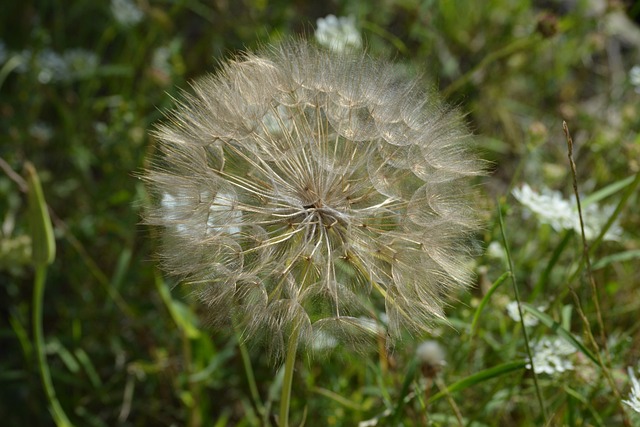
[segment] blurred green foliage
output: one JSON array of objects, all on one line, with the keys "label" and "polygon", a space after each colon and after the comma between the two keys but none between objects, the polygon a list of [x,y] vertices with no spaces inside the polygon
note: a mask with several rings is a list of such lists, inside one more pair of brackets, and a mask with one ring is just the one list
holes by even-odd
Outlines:
[{"label": "blurred green foliage", "polygon": [[[490,205],[498,198],[504,211],[514,268],[523,301],[548,306],[546,313],[590,347],[589,334],[600,340],[593,300],[600,300],[611,357],[607,367],[621,393],[627,393],[626,366],[637,366],[640,353],[638,250],[640,246],[640,213],[637,194],[631,194],[621,211],[622,239],[600,245],[592,256],[602,261],[594,273],[599,295],[592,295],[582,273],[569,283],[583,253],[579,236],[569,231],[562,235],[525,217],[509,191],[521,183],[558,189],[568,196],[573,194],[561,121],[567,121],[574,137],[579,187],[585,195],[640,171],[640,90],[629,78],[629,69],[640,62],[639,10],[616,1],[556,0],[407,0],[314,2],[299,0],[141,0],[132,2],[141,14],[137,23],[117,21],[113,8],[122,1],[4,1],[0,6],[0,270],[0,419],[5,426],[47,426],[53,423],[39,376],[31,329],[31,296],[33,288],[24,175],[25,162],[32,162],[38,170],[51,211],[57,243],[56,262],[49,267],[44,307],[46,351],[59,401],[75,424],[85,426],[188,426],[263,425],[277,410],[277,371],[257,349],[248,349],[258,396],[253,391],[234,332],[208,328],[205,311],[188,297],[188,291],[163,278],[155,264],[154,231],[138,225],[145,192],[136,176],[155,147],[149,132],[180,90],[189,90],[188,81],[216,69],[220,61],[242,50],[292,35],[312,36],[316,19],[330,14],[355,16],[371,55],[392,58],[421,73],[465,112],[487,159],[494,163],[493,175],[483,182]],[[451,325],[434,332],[449,355],[441,384],[431,384],[409,369],[418,340],[364,358],[339,350],[326,358],[300,360],[294,381],[291,421],[312,426],[350,426],[379,416],[378,425],[393,425],[385,410],[401,425],[456,425],[455,409],[469,425],[543,426],[544,413],[536,404],[531,371],[522,368],[525,352],[521,326],[506,315],[505,304],[515,298],[508,285],[494,289],[473,332],[470,326],[480,302],[491,284],[508,269],[503,258],[489,252],[478,261],[478,286],[449,307]],[[578,353],[575,371],[538,377],[550,425],[622,425],[620,402],[597,365]],[[483,237],[485,245],[501,240],[494,207]],[[528,331],[534,337],[556,334],[543,323]],[[626,187],[608,196],[606,202],[618,203]],[[458,384],[446,399],[443,384]],[[586,325],[576,313],[585,313]]]}]

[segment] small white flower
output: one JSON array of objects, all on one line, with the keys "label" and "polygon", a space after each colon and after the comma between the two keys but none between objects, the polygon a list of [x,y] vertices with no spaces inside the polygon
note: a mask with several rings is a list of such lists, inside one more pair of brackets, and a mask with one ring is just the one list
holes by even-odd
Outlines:
[{"label": "small white flower", "polygon": [[634,65],[629,72],[629,79],[630,83],[634,86],[636,92],[640,94],[640,65]]},{"label": "small white flower", "polygon": [[52,138],[54,133],[53,129],[49,124],[42,122],[36,122],[30,126],[28,131],[30,136],[40,141],[47,142]]},{"label": "small white flower", "polygon": [[50,49],[45,49],[38,54],[36,61],[38,81],[43,84],[65,80],[69,75],[69,68],[67,63],[62,56]]},{"label": "small white flower", "polygon": [[28,71],[30,65],[33,65],[35,73],[39,82],[43,84],[62,82],[68,82],[94,73],[98,66],[99,60],[97,55],[93,52],[82,49],[70,49],[60,54],[48,48],[46,48],[34,55],[30,50],[24,50],[18,54],[20,58],[20,63],[15,70],[19,73],[24,73]]},{"label": "small white flower", "polygon": [[492,241],[488,246],[486,251],[487,255],[488,256],[492,258],[501,260],[506,259],[506,253],[504,247],[499,242],[495,241]]},{"label": "small white flower", "polygon": [[362,47],[362,39],[360,34],[355,25],[355,20],[353,16],[336,18],[333,14],[328,16],[317,20],[317,29],[315,33],[315,37],[318,43],[335,51],[342,52],[351,49],[358,49]]},{"label": "small white flower", "polygon": [[[506,305],[506,310],[508,315],[516,322],[520,322],[520,315],[518,309],[518,305],[517,301],[512,301]],[[524,326],[534,326],[538,324],[538,319],[529,312],[524,312]],[[543,311],[547,308],[544,306],[540,306],[536,308],[540,311]]]},{"label": "small white flower", "polygon": [[627,400],[621,401],[637,412],[640,413],[640,382],[637,377],[636,377],[632,368],[628,366],[628,372],[631,383],[631,390]]},{"label": "small white flower", "polygon": [[438,368],[446,365],[446,355],[444,350],[440,344],[436,341],[432,340],[428,340],[423,342],[417,347],[416,351],[416,355],[419,361],[433,368]]},{"label": "small white flower", "polygon": [[27,49],[25,49],[15,54],[18,59],[19,59],[19,63],[16,67],[14,71],[17,73],[24,74],[29,70],[29,66],[33,58],[33,52]]},{"label": "small white flower", "polygon": [[132,0],[111,0],[111,10],[114,17],[117,22],[124,27],[130,27],[135,25],[143,19],[144,14]]},{"label": "small white flower", "polygon": [[[537,193],[527,184],[523,184],[521,188],[514,189],[512,193],[516,199],[534,213],[540,223],[550,225],[557,231],[574,229],[577,233],[581,232],[580,222],[576,203],[563,198],[560,192],[544,188],[541,193]],[[601,230],[615,210],[615,206],[606,206],[601,208],[594,203],[583,207],[583,216],[586,239],[592,239],[599,235]],[[622,234],[622,229],[616,220],[604,236],[604,240],[618,240]]]},{"label": "small white flower", "polygon": [[[574,369],[574,365],[566,356],[573,354],[576,349],[561,338],[557,337],[550,339],[544,336],[542,339],[534,343],[532,350],[533,354],[533,361],[535,373],[545,373],[550,375],[563,372]],[[531,369],[531,363],[526,364],[527,369]]]},{"label": "small white flower", "polygon": [[167,46],[163,46],[155,49],[153,53],[152,60],[152,67],[158,70],[167,75],[172,75],[172,66],[170,62],[171,56],[171,49]]}]

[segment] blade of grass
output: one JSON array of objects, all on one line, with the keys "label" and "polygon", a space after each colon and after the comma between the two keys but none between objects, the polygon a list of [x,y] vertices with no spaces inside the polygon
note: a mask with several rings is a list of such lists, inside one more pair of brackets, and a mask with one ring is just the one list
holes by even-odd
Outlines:
[{"label": "blade of grass", "polygon": [[[590,404],[590,400],[581,395],[580,395],[578,391],[574,390],[566,385],[563,386],[566,393],[573,398],[581,403],[589,410],[590,413],[594,418],[596,426],[605,427],[601,418],[598,414],[596,409]],[[584,420],[585,423],[588,420]]]},{"label": "blade of grass", "polygon": [[366,409],[361,405],[340,395],[339,394],[327,389],[319,387],[314,387],[310,389],[311,392],[319,394],[332,400],[345,407],[358,412],[362,412]]},{"label": "blade of grass", "polygon": [[498,288],[509,276],[511,272],[505,272],[494,282],[485,295],[478,306],[474,314],[471,327],[471,336],[475,335],[476,330],[478,321],[482,312],[484,308],[487,304],[492,295]]},{"label": "blade of grass", "polygon": [[635,177],[636,176],[632,175],[628,177],[610,184],[586,197],[582,201],[583,205],[586,206],[591,204],[596,203],[620,191],[624,188],[633,183]]},{"label": "blade of grass", "polygon": [[604,257],[599,260],[593,264],[592,268],[595,270],[603,268],[608,265],[612,263],[618,262],[629,261],[635,259],[640,258],[640,250],[636,249],[637,250],[632,250],[621,252]]},{"label": "blade of grass", "polygon": [[509,267],[512,284],[520,318],[526,351],[531,365],[535,390],[538,401],[543,417],[544,422],[546,425],[548,419],[546,409],[542,398],[542,394],[539,385],[534,365],[533,357],[529,341],[527,329],[524,323],[524,317],[515,274],[514,271],[513,259],[512,259],[502,215],[501,205],[498,202],[498,215],[499,223]]},{"label": "blade of grass", "polygon": [[551,272],[558,261],[565,248],[566,248],[573,235],[573,230],[566,230],[560,243],[555,247],[553,252],[546,266],[544,271],[536,283],[531,293],[530,300],[534,300],[542,291],[544,287],[548,282]]},{"label": "blade of grass", "polygon": [[397,398],[397,403],[395,406],[392,416],[392,425],[398,425],[400,421],[400,417],[402,413],[405,403],[405,398],[409,392],[410,386],[413,381],[415,377],[416,372],[418,363],[417,359],[414,358],[410,363],[407,369],[407,372],[405,376],[399,396]]},{"label": "blade of grass", "polygon": [[460,380],[450,385],[444,390],[440,391],[432,396],[429,400],[429,404],[441,398],[446,396],[447,393],[454,393],[482,383],[486,381],[494,379],[525,368],[528,362],[525,360],[520,360],[518,361],[508,362],[476,373]]}]

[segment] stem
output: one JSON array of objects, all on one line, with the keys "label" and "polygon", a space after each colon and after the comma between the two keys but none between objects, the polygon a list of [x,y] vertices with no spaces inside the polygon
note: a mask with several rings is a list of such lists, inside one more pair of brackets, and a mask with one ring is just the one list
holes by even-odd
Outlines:
[{"label": "stem", "polygon": [[507,237],[502,215],[502,208],[499,202],[498,205],[498,217],[505,250],[507,257],[510,274],[515,297],[517,303],[518,311],[522,328],[526,351],[529,358],[535,390],[539,405],[541,409],[542,415],[546,426],[547,420],[547,413],[542,396],[535,368],[532,352],[526,327],[524,323],[524,315],[515,273],[513,261],[510,250]]},{"label": "stem", "polygon": [[248,351],[245,343],[242,337],[237,324],[234,320],[233,324],[241,356],[247,379],[248,384],[252,399],[257,411],[262,418],[264,425],[268,425],[268,418],[258,390],[253,369]]},{"label": "stem", "polygon": [[297,348],[300,329],[300,325],[299,324],[295,326],[289,339],[285,364],[285,370],[281,393],[280,414],[280,427],[289,427],[289,412],[292,383]]},{"label": "stem", "polygon": [[46,274],[46,265],[37,265],[35,273],[35,278],[33,300],[33,308],[32,317],[34,338],[35,342],[34,344],[38,359],[38,363],[43,385],[49,405],[49,409],[58,427],[71,427],[72,425],[57,398],[51,377],[49,366],[46,359],[42,320],[43,302]]}]

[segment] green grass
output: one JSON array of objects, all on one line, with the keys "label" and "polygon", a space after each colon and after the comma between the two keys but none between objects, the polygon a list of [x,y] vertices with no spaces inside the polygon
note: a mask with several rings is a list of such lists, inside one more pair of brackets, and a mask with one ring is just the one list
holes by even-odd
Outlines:
[{"label": "green grass", "polygon": [[[638,425],[640,415],[620,403],[630,392],[626,366],[640,366],[640,291],[640,216],[638,193],[640,162],[640,96],[627,77],[629,69],[640,62],[640,48],[605,21],[626,11],[616,4],[603,11],[590,10],[586,0],[538,9],[529,1],[393,0],[376,4],[363,0],[330,2],[153,0],[138,3],[144,12],[142,21],[128,28],[115,22],[109,2],[75,1],[61,7],[56,1],[2,2],[0,9],[0,301],[0,418],[5,426],[64,425],[63,413],[75,426],[276,426],[285,371],[271,364],[260,347],[239,345],[236,332],[208,326],[206,309],[189,297],[189,290],[163,276],[156,263],[156,231],[138,224],[146,195],[138,174],[155,148],[149,131],[191,79],[216,69],[220,61],[244,49],[294,34],[312,35],[315,20],[328,14],[355,15],[371,55],[392,58],[424,76],[463,111],[493,169],[490,176],[478,182],[487,199],[486,227],[480,236],[484,248],[495,242],[508,253],[487,251],[477,259],[477,285],[451,301],[446,313],[451,324],[438,327],[431,336],[408,338],[395,348],[356,355],[342,349],[316,359],[299,353],[293,377],[290,426],[353,426],[368,419],[380,426],[456,425],[483,426],[591,426]],[[600,235],[584,244],[580,234],[540,224],[510,193],[522,183],[561,191],[566,199],[573,197],[573,177],[562,126],[566,120],[574,141],[575,176],[583,204],[615,205]],[[29,226],[26,162],[36,165],[50,213],[57,245],[54,263],[33,268],[31,253],[41,253],[43,241]],[[575,368],[557,374],[531,373],[525,336],[532,347],[543,338],[558,338],[576,351],[567,356]],[[61,81],[48,79],[37,59],[50,50],[62,54],[79,47],[95,54],[96,68],[81,67]],[[433,382],[423,375],[413,352],[423,339],[436,339],[447,352],[446,365]],[[537,319],[537,326],[526,326],[509,318],[505,306],[518,298],[522,313]],[[624,230],[618,242],[601,238],[616,219]]]}]

